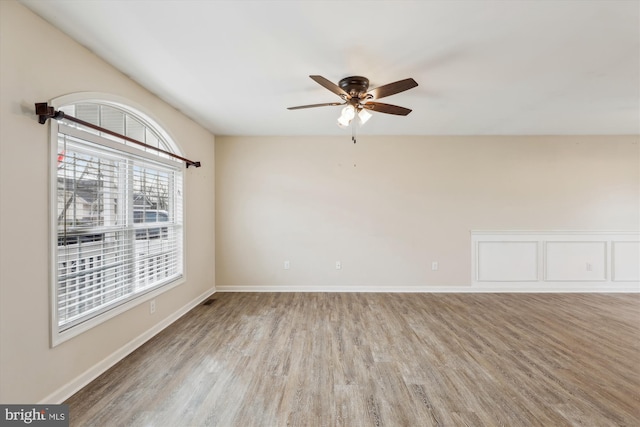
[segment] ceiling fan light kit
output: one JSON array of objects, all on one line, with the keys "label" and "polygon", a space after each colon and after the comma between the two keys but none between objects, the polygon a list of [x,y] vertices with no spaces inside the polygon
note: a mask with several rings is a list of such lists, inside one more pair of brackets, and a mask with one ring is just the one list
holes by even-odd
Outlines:
[{"label": "ceiling fan light kit", "polygon": [[[409,114],[412,110],[404,107],[376,102],[374,100],[396,94],[418,86],[414,79],[410,78],[384,85],[369,91],[369,81],[366,77],[358,76],[352,76],[341,79],[337,85],[322,76],[316,75],[308,76],[322,86],[339,96],[343,102],[326,103],[305,105],[287,108],[291,110],[320,107],[325,106],[340,106],[345,105],[337,122],[339,127],[345,128],[353,123],[353,119],[357,116],[361,124],[366,123],[372,115],[368,110],[382,113],[405,116]],[[352,140],[356,142],[354,133]]]}]

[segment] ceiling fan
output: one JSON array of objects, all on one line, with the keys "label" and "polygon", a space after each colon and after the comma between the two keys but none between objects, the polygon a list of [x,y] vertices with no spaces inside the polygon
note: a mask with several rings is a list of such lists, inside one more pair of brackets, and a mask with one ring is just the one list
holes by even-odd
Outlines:
[{"label": "ceiling fan", "polygon": [[369,90],[369,80],[361,76],[352,76],[341,79],[337,85],[322,76],[316,75],[308,76],[322,86],[339,96],[343,102],[324,103],[298,106],[287,108],[292,110],[328,106],[335,106],[346,105],[338,119],[338,126],[347,127],[357,115],[363,125],[371,116],[369,111],[405,116],[413,110],[403,107],[377,102],[375,100],[402,92],[418,86],[417,82],[413,79],[409,78],[391,83]]}]

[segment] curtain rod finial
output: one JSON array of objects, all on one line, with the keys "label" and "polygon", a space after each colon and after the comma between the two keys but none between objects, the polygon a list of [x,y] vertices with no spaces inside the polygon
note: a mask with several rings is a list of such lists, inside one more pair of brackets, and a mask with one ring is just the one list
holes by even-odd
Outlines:
[{"label": "curtain rod finial", "polygon": [[40,124],[44,124],[48,118],[54,117],[55,112],[54,108],[48,105],[45,101],[44,103],[35,103],[35,113],[39,116],[38,120]]},{"label": "curtain rod finial", "polygon": [[45,124],[47,119],[52,118],[57,119],[64,118],[64,113],[60,111],[55,111],[54,107],[50,106],[46,103],[35,103],[35,113],[39,116],[38,120],[40,124]]}]

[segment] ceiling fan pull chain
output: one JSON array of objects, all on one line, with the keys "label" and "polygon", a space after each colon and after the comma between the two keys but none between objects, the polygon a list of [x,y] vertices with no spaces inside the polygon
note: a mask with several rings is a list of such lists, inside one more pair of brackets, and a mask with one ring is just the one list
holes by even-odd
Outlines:
[{"label": "ceiling fan pull chain", "polygon": [[358,120],[353,120],[351,124],[352,124],[352,140],[355,145],[356,142],[356,123],[354,123]]}]

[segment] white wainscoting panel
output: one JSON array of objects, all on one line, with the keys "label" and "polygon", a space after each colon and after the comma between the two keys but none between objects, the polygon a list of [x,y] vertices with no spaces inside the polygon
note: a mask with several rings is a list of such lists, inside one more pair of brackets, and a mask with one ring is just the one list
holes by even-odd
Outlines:
[{"label": "white wainscoting panel", "polygon": [[483,292],[640,292],[640,231],[519,231],[515,230],[475,231],[471,232],[472,280],[472,289]]},{"label": "white wainscoting panel", "polygon": [[477,280],[482,282],[489,281],[501,282],[518,281],[538,281],[538,243],[535,241],[479,241],[477,261],[478,263]]},{"label": "white wainscoting panel", "polygon": [[617,282],[630,281],[640,282],[640,241],[614,241],[612,244],[612,280]]},{"label": "white wainscoting panel", "polygon": [[547,241],[545,245],[545,281],[603,281],[607,280],[607,241],[601,241],[585,242],[577,241]]}]

